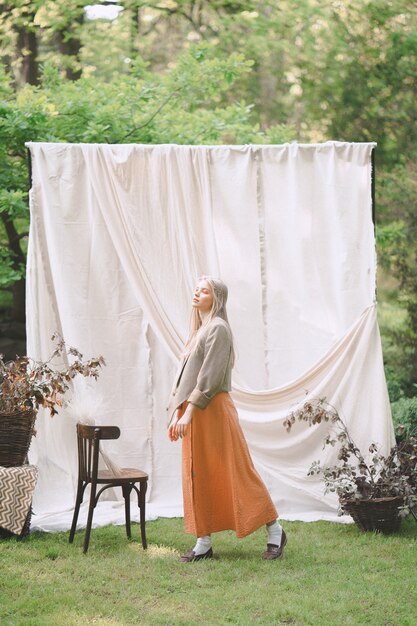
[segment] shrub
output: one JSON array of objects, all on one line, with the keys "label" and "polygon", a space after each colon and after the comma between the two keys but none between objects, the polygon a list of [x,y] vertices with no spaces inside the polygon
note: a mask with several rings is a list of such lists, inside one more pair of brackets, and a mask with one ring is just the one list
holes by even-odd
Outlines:
[{"label": "shrub", "polygon": [[417,396],[413,397],[403,397],[391,404],[395,432],[397,439],[405,439],[411,436],[417,436]]}]

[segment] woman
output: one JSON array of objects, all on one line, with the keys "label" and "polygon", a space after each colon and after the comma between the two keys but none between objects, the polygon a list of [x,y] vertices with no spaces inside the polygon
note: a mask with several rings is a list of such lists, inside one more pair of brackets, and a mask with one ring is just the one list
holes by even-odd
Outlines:
[{"label": "woman", "polygon": [[182,457],[184,520],[186,531],[197,536],[196,546],[179,559],[185,563],[213,557],[211,533],[230,529],[235,531],[238,537],[244,537],[265,524],[268,535],[267,548],[263,555],[264,559],[272,560],[281,557],[287,540],[285,533],[277,520],[277,512],[263,482],[254,467],[237,416],[236,410],[228,392],[231,388],[231,372],[234,360],[233,342],[226,311],[227,287],[222,281],[205,276],[199,280],[193,296],[190,334],[184,349],[182,361],[177,374],[168,409],[171,420],[169,427],[169,436],[172,441],[182,438]]}]

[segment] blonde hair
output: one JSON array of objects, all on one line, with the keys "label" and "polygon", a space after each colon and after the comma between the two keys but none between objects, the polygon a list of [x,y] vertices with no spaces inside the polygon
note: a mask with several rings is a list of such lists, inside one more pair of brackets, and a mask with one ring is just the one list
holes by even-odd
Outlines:
[{"label": "blonde hair", "polygon": [[[196,348],[202,329],[215,317],[219,317],[229,324],[226,308],[226,304],[228,296],[228,289],[226,285],[222,280],[208,276],[201,276],[198,280],[205,280],[208,284],[211,290],[213,297],[213,302],[212,307],[206,319],[203,324],[199,311],[193,307],[191,312],[190,327],[189,335],[184,347],[183,354],[185,356],[190,354]],[[234,360],[233,338],[232,340],[232,363]]]}]

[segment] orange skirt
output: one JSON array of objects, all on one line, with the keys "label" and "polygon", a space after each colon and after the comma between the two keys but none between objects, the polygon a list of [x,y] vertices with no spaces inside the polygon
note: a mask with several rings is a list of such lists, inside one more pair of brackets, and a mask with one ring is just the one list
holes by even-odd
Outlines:
[{"label": "orange skirt", "polygon": [[[224,530],[235,530],[237,537],[243,537],[253,532],[261,526],[278,518],[276,509],[262,480],[253,465],[245,438],[239,423],[236,409],[229,394],[223,392],[216,395],[205,409],[196,409],[186,436],[182,439],[182,472],[185,530],[198,537]],[[178,419],[186,408],[186,402],[182,411],[178,411]]]}]

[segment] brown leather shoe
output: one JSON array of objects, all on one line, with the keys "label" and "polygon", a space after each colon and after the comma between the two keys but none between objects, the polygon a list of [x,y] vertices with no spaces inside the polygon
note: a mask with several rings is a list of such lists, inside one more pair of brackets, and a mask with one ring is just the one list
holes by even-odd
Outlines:
[{"label": "brown leather shoe", "polygon": [[185,554],[181,556],[179,560],[182,562],[192,562],[207,559],[213,558],[213,551],[211,547],[207,552],[202,554],[196,555],[194,551],[195,550],[190,550]]},{"label": "brown leather shoe", "polygon": [[283,556],[284,548],[287,542],[287,537],[284,530],[282,530],[282,534],[281,541],[279,547],[278,545],[267,543],[267,550],[263,554],[262,558],[266,560],[272,560],[280,558]]}]

